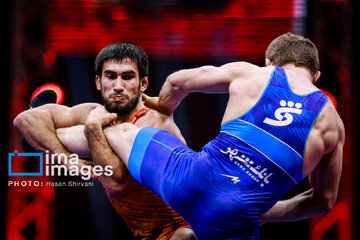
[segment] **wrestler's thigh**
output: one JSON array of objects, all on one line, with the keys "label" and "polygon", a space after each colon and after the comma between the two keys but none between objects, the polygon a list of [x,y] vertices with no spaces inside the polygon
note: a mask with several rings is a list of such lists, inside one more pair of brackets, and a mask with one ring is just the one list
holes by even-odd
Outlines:
[{"label": "wrestler's thigh", "polygon": [[113,150],[124,163],[128,168],[128,161],[131,151],[134,142],[137,135],[141,128],[129,123],[123,123],[118,125],[106,128],[104,130],[105,137],[107,138],[109,144]]}]

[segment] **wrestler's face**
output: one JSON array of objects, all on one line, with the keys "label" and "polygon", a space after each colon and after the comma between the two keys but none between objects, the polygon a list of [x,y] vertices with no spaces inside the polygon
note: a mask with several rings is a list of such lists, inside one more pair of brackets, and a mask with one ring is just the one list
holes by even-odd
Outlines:
[{"label": "wrestler's face", "polygon": [[120,116],[124,115],[130,112],[135,108],[139,101],[142,92],[146,90],[148,81],[146,77],[139,79],[139,73],[136,62],[134,62],[129,59],[125,59],[121,62],[114,60],[108,60],[103,63],[102,73],[102,77],[96,76],[96,82],[97,88],[101,93],[102,99],[105,107],[107,111],[115,113]]}]

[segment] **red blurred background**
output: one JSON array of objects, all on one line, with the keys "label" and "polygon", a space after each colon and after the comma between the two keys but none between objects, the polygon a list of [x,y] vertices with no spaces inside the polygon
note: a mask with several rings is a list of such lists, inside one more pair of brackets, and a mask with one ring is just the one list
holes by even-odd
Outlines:
[{"label": "red blurred background", "polygon": [[[113,210],[100,186],[64,188],[50,187],[18,187],[8,186],[9,181],[21,180],[25,178],[8,176],[7,153],[21,148],[21,135],[11,124],[15,116],[26,109],[35,90],[42,85],[53,83],[61,87],[64,93],[63,104],[71,106],[84,102],[99,101],[94,82],[94,60],[99,50],[110,42],[121,41],[132,42],[144,48],[150,59],[150,86],[146,93],[156,95],[167,75],[182,68],[197,67],[205,64],[220,65],[230,61],[247,61],[260,65],[264,65],[264,52],[272,39],[286,32],[302,34],[314,41],[319,50],[322,75],[317,85],[333,95],[337,102],[339,112],[345,124],[347,134],[344,155],[344,167],[338,202],[329,214],[307,221],[288,223],[265,224],[261,229],[263,239],[359,239],[359,221],[356,217],[359,212],[357,205],[359,175],[357,169],[358,141],[355,136],[359,129],[355,123],[358,113],[356,91],[359,87],[359,71],[356,57],[359,53],[359,37],[356,12],[360,4],[355,0],[251,0],[212,0],[208,1],[150,0],[133,1],[129,0],[14,0],[4,2],[3,10],[6,26],[4,35],[5,75],[2,98],[5,123],[1,146],[4,160],[1,164],[2,192],[4,202],[1,209],[3,223],[0,227],[1,239],[132,239],[131,234],[119,215]],[[227,99],[226,95],[191,94],[181,105],[175,114],[175,119],[190,147],[198,150],[218,133],[221,118]],[[289,197],[308,187],[305,180],[284,197]],[[24,169],[31,165],[31,159],[24,159]]]}]

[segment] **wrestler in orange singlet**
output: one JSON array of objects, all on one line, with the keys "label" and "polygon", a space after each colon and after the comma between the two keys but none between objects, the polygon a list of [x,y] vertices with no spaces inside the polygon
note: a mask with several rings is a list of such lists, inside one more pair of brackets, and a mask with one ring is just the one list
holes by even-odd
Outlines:
[{"label": "wrestler in orange singlet", "polygon": [[[138,46],[128,43],[113,43],[102,49],[95,60],[96,76],[96,86],[103,98],[104,106],[96,103],[84,103],[70,108],[62,105],[48,104],[23,112],[14,120],[14,124],[22,133],[28,142],[38,151],[44,152],[48,149],[50,153],[78,153],[81,158],[91,157],[96,165],[104,167],[110,164],[113,168],[113,176],[102,175],[99,180],[106,192],[112,204],[138,239],[197,239],[190,228],[180,228],[187,225],[186,221],[173,210],[154,193],[141,185],[131,177],[126,167],[110,148],[106,139],[97,134],[94,126],[89,117],[91,111],[99,106],[117,114],[116,123],[131,122],[140,127],[151,127],[163,129],[173,133],[184,141],[178,128],[171,117],[161,114],[157,111],[147,109],[141,100],[141,96],[148,86],[148,60],[144,51]],[[83,139],[79,141],[76,136],[82,135]],[[82,150],[80,146],[90,147]]]}]

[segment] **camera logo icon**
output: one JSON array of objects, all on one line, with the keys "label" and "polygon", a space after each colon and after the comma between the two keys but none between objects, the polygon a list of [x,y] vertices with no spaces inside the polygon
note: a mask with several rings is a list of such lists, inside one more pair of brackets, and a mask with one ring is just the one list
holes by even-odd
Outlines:
[{"label": "camera logo icon", "polygon": [[[18,153],[18,151],[16,150],[12,153],[8,153],[8,175],[11,176],[43,176],[43,153]],[[39,172],[13,172],[13,171],[12,167],[14,159],[19,157],[35,157],[39,159],[39,164],[40,168]]]}]

